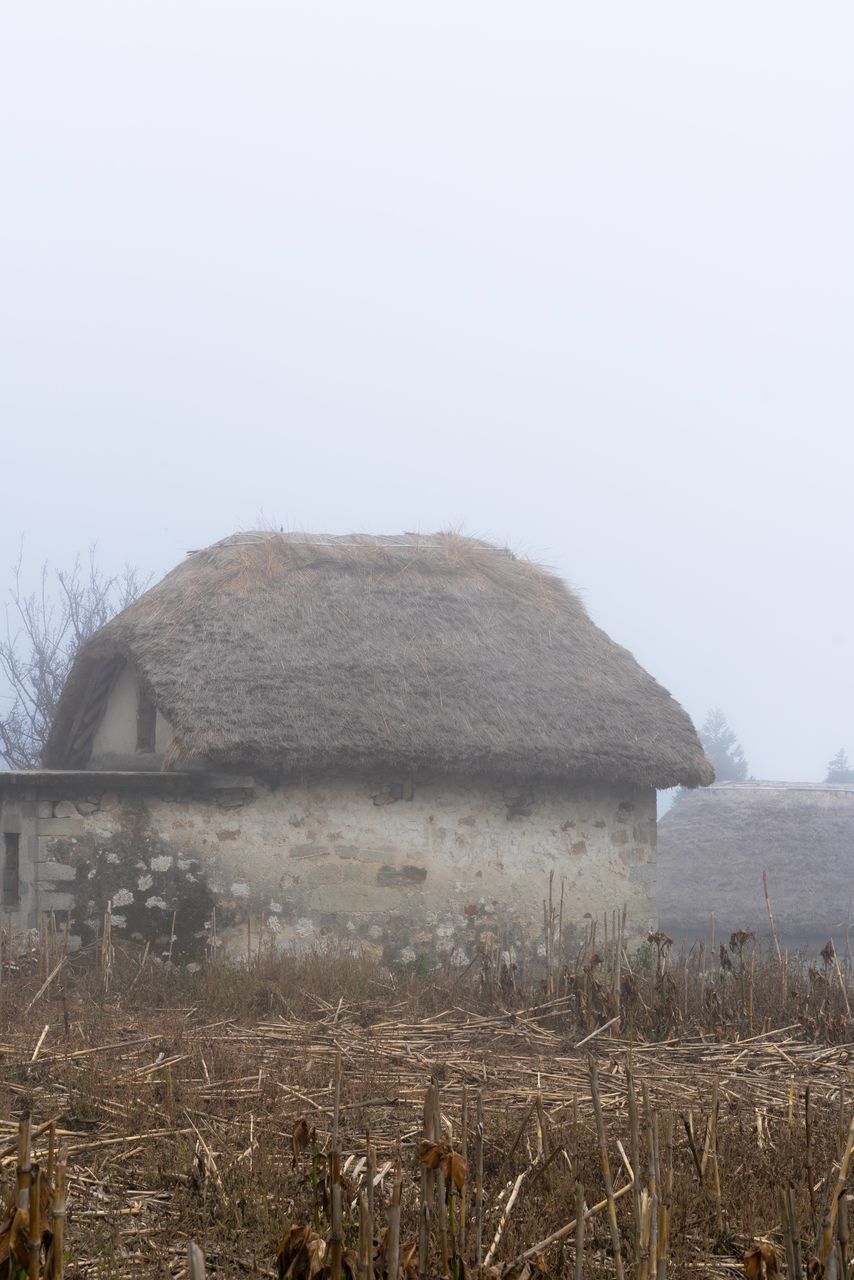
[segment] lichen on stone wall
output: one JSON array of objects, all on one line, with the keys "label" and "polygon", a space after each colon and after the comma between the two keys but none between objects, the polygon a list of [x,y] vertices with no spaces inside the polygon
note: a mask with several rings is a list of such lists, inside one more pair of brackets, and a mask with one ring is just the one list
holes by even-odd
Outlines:
[{"label": "lichen on stone wall", "polygon": [[75,837],[54,837],[49,841],[51,856],[75,868],[71,929],[80,936],[84,944],[93,941],[110,902],[114,910],[112,926],[129,940],[149,946],[154,956],[170,954],[175,962],[197,959],[204,954],[215,899],[208,886],[204,868],[197,858],[183,858],[179,868],[178,860],[161,835],[152,829],[149,810],[143,801],[126,800],[117,816],[117,821],[106,838],[96,825]]}]

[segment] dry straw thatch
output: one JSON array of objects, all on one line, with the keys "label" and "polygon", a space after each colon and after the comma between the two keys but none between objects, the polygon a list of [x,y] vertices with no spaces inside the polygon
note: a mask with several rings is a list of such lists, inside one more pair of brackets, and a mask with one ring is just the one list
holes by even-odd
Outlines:
[{"label": "dry straw thatch", "polygon": [[725,940],[733,930],[744,928],[760,934],[769,928],[761,875],[766,872],[776,925],[787,941],[820,944],[832,935],[840,952],[844,950],[847,926],[854,921],[852,879],[854,863],[854,786],[764,782],[726,783],[681,795],[658,825],[659,912],[662,927],[670,933],[693,938],[708,931],[710,910],[715,912],[718,935]]},{"label": "dry straw thatch", "polygon": [[57,768],[84,763],[68,758],[74,725],[104,662],[120,657],[134,664],[175,732],[166,768],[197,762],[288,774],[401,771],[550,779],[599,779],[662,787],[707,784],[713,775],[687,714],[633,658],[592,623],[579,599],[554,574],[481,541],[453,535],[345,538],[250,532],[234,536],[192,555],[89,641],[77,659],[62,698],[44,763]]}]

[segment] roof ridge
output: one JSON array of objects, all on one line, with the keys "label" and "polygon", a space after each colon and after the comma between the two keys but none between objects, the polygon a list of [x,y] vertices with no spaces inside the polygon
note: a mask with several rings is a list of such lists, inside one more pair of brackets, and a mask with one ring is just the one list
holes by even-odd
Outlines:
[{"label": "roof ridge", "polygon": [[802,782],[783,780],[772,780],[757,779],[740,781],[730,780],[724,780],[716,781],[708,790],[714,792],[744,790],[782,790],[827,791],[836,792],[845,791],[854,792],[854,783]]}]

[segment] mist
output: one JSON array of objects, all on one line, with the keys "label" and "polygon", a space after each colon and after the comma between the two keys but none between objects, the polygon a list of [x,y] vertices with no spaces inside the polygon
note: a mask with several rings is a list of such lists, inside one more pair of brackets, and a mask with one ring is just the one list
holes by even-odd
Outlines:
[{"label": "mist", "polygon": [[581,594],[596,622],[633,653],[700,721],[710,705],[724,708],[757,778],[820,779],[839,746],[854,748],[854,666],[851,661],[853,265],[854,185],[850,160],[852,9],[835,1],[808,12],[795,4],[563,6],[258,3],[98,4],[11,6],[0,45],[2,192],[0,588],[24,535],[27,568],[65,563],[95,542],[108,569],[129,562],[158,577],[192,549],[256,524],[329,532],[464,529],[556,567]]}]

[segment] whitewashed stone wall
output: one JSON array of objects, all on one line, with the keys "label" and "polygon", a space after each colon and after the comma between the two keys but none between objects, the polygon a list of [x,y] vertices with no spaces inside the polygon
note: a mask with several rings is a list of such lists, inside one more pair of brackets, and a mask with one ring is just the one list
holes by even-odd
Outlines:
[{"label": "whitewashed stone wall", "polygon": [[[175,913],[178,955],[185,959],[204,947],[213,907],[222,944],[245,953],[249,917],[252,941],[300,946],[338,937],[392,961],[414,962],[422,954],[448,953],[455,964],[466,965],[484,941],[535,951],[543,933],[543,903],[553,871],[556,898],[565,883],[564,922],[583,930],[585,915],[626,906],[634,937],[655,925],[655,793],[650,789],[604,786],[505,788],[486,780],[457,784],[444,780],[412,785],[408,780],[303,782],[273,789],[249,779],[187,780],[185,794],[162,794],[167,787],[180,792],[181,780],[163,774],[163,784],[107,785],[95,771],[70,789],[46,773],[29,799],[25,834],[32,857],[32,892],[22,912],[72,911],[75,931],[85,938],[111,898],[116,929],[158,945],[167,941]],[[13,812],[8,792],[4,811]]]}]

